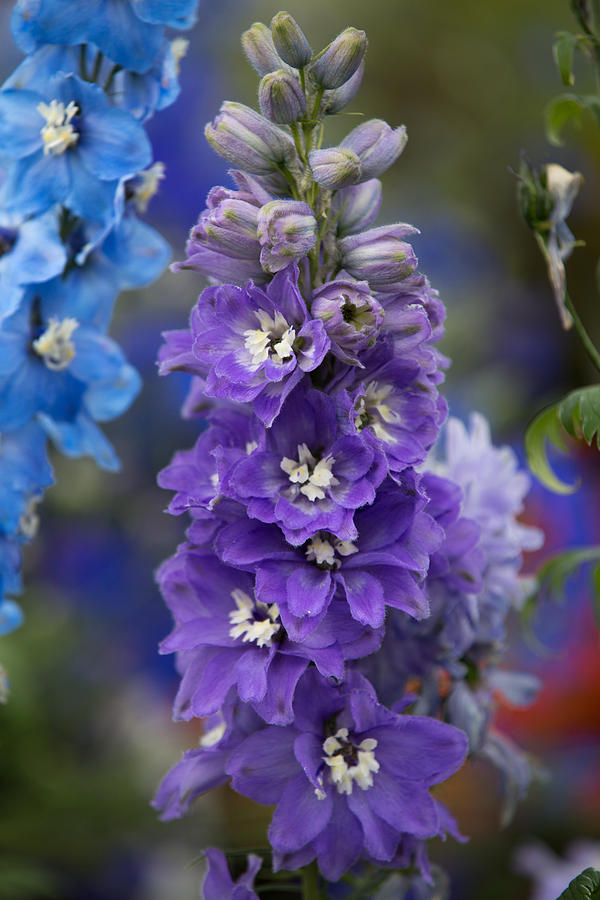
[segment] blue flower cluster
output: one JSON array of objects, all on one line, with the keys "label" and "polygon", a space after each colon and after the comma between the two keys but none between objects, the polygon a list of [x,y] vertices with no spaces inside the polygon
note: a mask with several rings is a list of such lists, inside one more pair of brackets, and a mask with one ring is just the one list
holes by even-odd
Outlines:
[{"label": "blue flower cluster", "polygon": [[180,37],[168,42],[164,27],[185,28],[193,23],[196,0],[109,2],[71,2],[67,0],[19,0],[12,15],[13,36],[27,55],[0,90],[0,635],[9,632],[21,622],[21,609],[10,597],[20,591],[21,546],[36,533],[35,506],[53,477],[46,450],[48,437],[67,456],[91,455],[105,470],[118,469],[118,457],[97,424],[123,413],[139,390],[140,378],[108,333],[114,300],[121,290],[145,285],[159,275],[171,255],[164,238],[136,217],[148,203],[165,171],[161,163],[154,163],[143,122],[177,97],[177,64],[187,45]]},{"label": "blue flower cluster", "polygon": [[[258,98],[262,112],[228,101],[205,131],[210,144],[232,165],[233,188],[214,187],[190,235],[186,259],[173,267],[197,271],[210,280],[191,313],[189,328],[167,333],[160,357],[161,371],[185,370],[194,376],[184,412],[208,421],[193,449],[177,453],[158,481],[175,492],[168,511],[192,515],[186,541],[157,574],[176,625],[160,649],[176,653],[181,682],[173,710],[177,719],[205,718],[204,737],[167,775],[154,802],[165,818],[180,816],[198,794],[227,781],[243,795],[276,807],[269,831],[275,869],[300,869],[316,860],[324,879],[334,883],[354,866],[416,867],[428,878],[426,843],[433,836],[459,835],[453,817],[429,790],[459,769],[469,750],[491,758],[506,770],[528,770],[523,758],[491,729],[495,689],[525,700],[532,687],[527,678],[498,670],[506,614],[523,599],[521,552],[539,545],[539,533],[516,522],[528,484],[510,451],[492,448],[485,420],[475,416],[470,431],[454,420],[448,425],[446,462],[430,455],[447,415],[439,387],[447,362],[435,346],[443,331],[444,307],[422,273],[409,241],[417,230],[406,224],[372,227],[382,198],[379,177],[398,157],[406,144],[406,131],[375,119],[360,124],[336,147],[322,147],[325,118],[351,101],[361,81],[366,36],[350,27],[316,56],[292,16],[278,12],[270,27],[257,23],[242,38],[245,53],[261,77]],[[253,898],[257,859],[235,884],[219,851],[209,851],[206,899]]]}]

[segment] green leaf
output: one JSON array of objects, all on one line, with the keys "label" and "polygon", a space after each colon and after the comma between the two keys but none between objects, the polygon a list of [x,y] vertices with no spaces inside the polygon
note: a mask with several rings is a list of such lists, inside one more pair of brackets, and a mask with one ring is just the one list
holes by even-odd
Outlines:
[{"label": "green leaf", "polygon": [[[591,546],[569,550],[551,557],[540,569],[536,577],[536,591],[528,600],[528,605],[536,597],[543,595],[556,602],[561,602],[564,598],[567,580],[584,564],[594,562],[600,567],[600,546]],[[593,574],[595,590],[600,598],[600,578],[597,567]]]},{"label": "green leaf", "polygon": [[575,124],[580,125],[583,106],[580,98],[574,94],[561,94],[550,101],[545,110],[546,130],[549,142],[555,145],[561,145],[563,142],[560,135],[567,122],[574,120]]},{"label": "green leaf", "polygon": [[556,36],[556,40],[553,46],[553,55],[564,86],[572,86],[575,81],[572,69],[573,63],[574,52],[580,40],[580,36],[566,32],[558,32]]},{"label": "green leaf", "polygon": [[596,445],[600,450],[600,385],[594,385],[577,389],[565,397],[558,406],[558,415],[561,423],[567,432],[576,439],[584,439],[590,447],[596,439]]},{"label": "green leaf", "polygon": [[565,432],[558,415],[559,404],[555,404],[537,415],[526,431],[524,442],[529,466],[533,474],[547,487],[557,493],[564,494],[572,493],[577,489],[577,485],[571,485],[560,480],[553,471],[548,460],[546,444],[548,440],[563,452],[567,449],[564,437]]},{"label": "green leaf", "polygon": [[569,885],[557,900],[600,900],[600,871],[590,868],[584,870],[581,874],[571,881]]}]

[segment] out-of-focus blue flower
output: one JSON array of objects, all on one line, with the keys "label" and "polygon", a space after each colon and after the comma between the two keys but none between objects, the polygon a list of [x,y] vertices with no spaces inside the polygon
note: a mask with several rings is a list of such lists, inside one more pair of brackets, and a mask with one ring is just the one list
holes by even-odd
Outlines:
[{"label": "out-of-focus blue flower", "polygon": [[30,538],[35,530],[33,515],[33,503],[41,498],[43,490],[53,483],[53,476],[46,452],[46,434],[38,423],[30,422],[21,429],[3,432],[0,444],[0,527],[5,535]]},{"label": "out-of-focus blue flower", "polygon": [[18,217],[0,214],[0,321],[15,311],[22,297],[25,285],[45,282],[62,273],[67,259],[67,254],[59,233],[59,208],[54,208],[38,218],[23,220]]},{"label": "out-of-focus blue flower", "polygon": [[31,292],[18,310],[4,321],[0,341],[0,429],[9,430],[20,428],[37,416],[53,439],[67,455],[91,454],[103,468],[117,469],[118,463],[110,445],[94,423],[111,419],[125,410],[140,388],[138,373],[127,364],[119,347],[85,320],[60,315],[58,303]]},{"label": "out-of-focus blue flower", "polygon": [[75,4],[70,0],[18,0],[12,19],[12,32],[17,43],[25,53],[31,53],[43,44],[57,44],[76,45],[93,43],[117,65],[135,72],[145,72],[150,68],[161,48],[164,26],[182,29],[190,28],[195,20],[197,0],[138,0],[119,2],[108,0],[80,0]]},{"label": "out-of-focus blue flower", "polygon": [[4,187],[6,210],[27,215],[43,212],[55,203],[61,203],[77,215],[100,222],[110,215],[119,179],[134,174],[147,166],[151,160],[151,148],[142,126],[126,111],[111,107],[105,94],[98,86],[85,82],[73,75],[59,75],[49,81],[44,94],[26,90],[7,90],[0,93],[0,143],[3,156],[10,162]]}]

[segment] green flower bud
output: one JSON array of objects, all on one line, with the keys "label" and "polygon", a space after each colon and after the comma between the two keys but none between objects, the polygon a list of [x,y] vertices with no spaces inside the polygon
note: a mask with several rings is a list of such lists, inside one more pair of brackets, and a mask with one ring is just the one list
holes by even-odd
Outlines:
[{"label": "green flower bud", "polygon": [[312,50],[303,32],[295,20],[289,13],[282,11],[274,16],[271,22],[271,31],[275,48],[284,61],[295,68],[303,68],[312,59]]},{"label": "green flower bud", "polygon": [[313,78],[319,86],[328,89],[338,88],[350,79],[359,67],[365,53],[367,44],[367,38],[364,31],[349,27],[339,34],[330,45],[323,50],[311,65],[310,71]]},{"label": "green flower bud", "polygon": [[295,77],[282,69],[266,74],[260,82],[258,94],[260,107],[264,115],[272,121],[281,124],[289,124],[297,121],[303,117],[306,111],[306,100],[300,84]]}]

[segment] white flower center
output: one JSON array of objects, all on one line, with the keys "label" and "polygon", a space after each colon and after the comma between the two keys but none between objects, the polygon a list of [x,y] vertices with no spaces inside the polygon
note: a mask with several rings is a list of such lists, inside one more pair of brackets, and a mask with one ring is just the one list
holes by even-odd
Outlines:
[{"label": "white flower center", "polygon": [[332,473],[331,468],[336,460],[330,455],[317,461],[310,451],[307,445],[304,443],[297,446],[297,460],[284,457],[280,464],[281,469],[287,474],[291,483],[301,485],[299,491],[311,501],[324,499],[326,495],[324,489],[339,483]]},{"label": "white flower center", "polygon": [[256,642],[258,647],[270,647],[274,636],[280,630],[279,609],[277,604],[268,605],[258,600],[253,600],[250,596],[240,589],[235,589],[230,593],[236,604],[236,609],[229,612],[229,619],[232,626],[229,632],[230,637],[237,639],[241,637],[243,642]]},{"label": "white flower center", "polygon": [[70,338],[79,325],[76,318],[67,317],[62,320],[51,318],[48,327],[32,344],[33,348],[38,355],[42,357],[45,364],[49,369],[57,371],[67,368],[70,362],[75,355],[75,347]]},{"label": "white flower center", "polygon": [[369,426],[379,440],[392,444],[396,443],[396,439],[384,425],[389,424],[397,424],[401,421],[399,414],[384,402],[393,389],[392,384],[380,384],[376,381],[372,381],[366,387],[364,396],[359,398],[356,405],[354,423],[358,432]]},{"label": "white flower center", "polygon": [[200,739],[199,746],[203,748],[207,748],[217,745],[222,738],[226,729],[226,723],[223,719],[223,721],[204,733]]},{"label": "white flower center", "polygon": [[[324,755],[322,759],[329,768],[330,779],[340,793],[351,795],[355,782],[363,791],[373,786],[373,775],[379,771],[380,766],[373,753],[379,742],[373,738],[365,738],[356,747],[349,739],[348,728],[340,728],[334,736],[326,739],[323,744]],[[317,796],[323,793],[316,790]]]},{"label": "white flower center", "polygon": [[293,346],[296,336],[295,329],[289,325],[281,313],[277,311],[273,319],[265,310],[254,310],[260,324],[260,329],[249,329],[244,332],[245,340],[245,347],[251,357],[251,365],[258,367],[269,358],[276,363],[280,363],[294,355]]},{"label": "white flower center", "polygon": [[41,500],[41,496],[34,496],[29,499],[25,508],[19,519],[19,532],[28,539],[34,538],[37,533],[39,525],[39,517],[37,513],[37,507]]},{"label": "white flower center", "polygon": [[323,565],[333,568],[339,568],[341,564],[340,560],[336,558],[336,552],[341,556],[348,556],[358,552],[358,548],[351,541],[343,541],[327,533],[319,532],[311,538],[306,547],[306,557],[309,561],[313,561],[318,565]]},{"label": "white flower center", "polygon": [[179,74],[181,61],[185,56],[189,47],[189,40],[179,37],[170,42],[170,47],[173,57],[177,74]]},{"label": "white flower center", "polygon": [[40,132],[43,140],[45,155],[60,155],[72,145],[78,142],[79,136],[72,123],[72,119],[78,114],[79,110],[76,104],[72,100],[66,107],[63,103],[53,99],[50,104],[42,103],[38,104],[37,110],[46,121]]},{"label": "white flower center", "polygon": [[149,202],[156,193],[158,189],[159,183],[165,176],[165,166],[163,162],[158,161],[147,169],[138,173],[134,180],[133,193],[132,200],[139,212],[146,212]]}]

